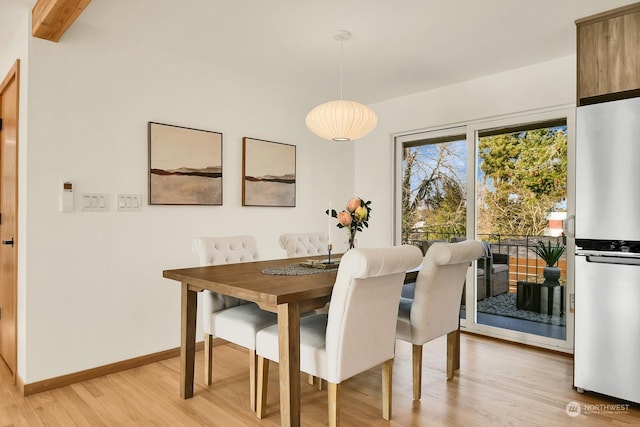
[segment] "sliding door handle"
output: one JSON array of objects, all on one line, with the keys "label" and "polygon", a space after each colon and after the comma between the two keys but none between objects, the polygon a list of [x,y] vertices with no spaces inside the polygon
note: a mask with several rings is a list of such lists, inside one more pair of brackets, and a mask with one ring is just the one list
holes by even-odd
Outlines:
[{"label": "sliding door handle", "polygon": [[13,247],[14,245],[14,239],[13,237],[9,240],[4,240],[2,241],[2,245],[5,245]]},{"label": "sliding door handle", "polygon": [[562,225],[563,231],[566,237],[571,237],[571,238],[575,237],[575,215],[569,215],[567,218],[562,221]]}]

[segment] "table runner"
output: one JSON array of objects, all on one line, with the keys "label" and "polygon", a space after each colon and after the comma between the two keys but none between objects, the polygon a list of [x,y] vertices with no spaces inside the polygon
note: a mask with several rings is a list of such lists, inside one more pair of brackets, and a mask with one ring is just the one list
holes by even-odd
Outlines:
[{"label": "table runner", "polygon": [[312,267],[302,264],[292,264],[292,265],[281,267],[269,267],[262,270],[262,274],[277,275],[304,275],[321,273],[328,272],[332,272],[337,271],[338,267],[326,268],[316,268]]}]

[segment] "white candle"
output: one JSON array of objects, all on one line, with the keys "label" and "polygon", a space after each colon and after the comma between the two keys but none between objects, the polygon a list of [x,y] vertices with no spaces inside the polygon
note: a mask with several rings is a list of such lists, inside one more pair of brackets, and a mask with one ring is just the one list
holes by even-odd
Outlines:
[{"label": "white candle", "polygon": [[333,202],[329,201],[329,206],[328,213],[329,217],[328,222],[328,230],[327,228],[328,234],[328,244],[331,244],[331,236],[332,210],[332,203]]}]

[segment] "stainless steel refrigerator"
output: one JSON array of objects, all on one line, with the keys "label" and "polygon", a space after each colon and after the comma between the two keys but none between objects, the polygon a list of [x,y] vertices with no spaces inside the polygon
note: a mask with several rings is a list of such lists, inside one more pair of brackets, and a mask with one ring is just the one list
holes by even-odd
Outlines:
[{"label": "stainless steel refrigerator", "polygon": [[575,314],[574,385],[580,391],[593,391],[627,401],[640,403],[640,98],[622,100],[586,106],[577,108],[576,160],[575,269]]}]

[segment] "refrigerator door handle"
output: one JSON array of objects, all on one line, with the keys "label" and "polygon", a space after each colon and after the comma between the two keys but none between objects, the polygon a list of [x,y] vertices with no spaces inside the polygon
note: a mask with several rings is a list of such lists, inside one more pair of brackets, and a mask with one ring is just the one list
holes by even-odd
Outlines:
[{"label": "refrigerator door handle", "polygon": [[563,232],[565,236],[572,238],[575,237],[575,215],[569,215],[567,218],[562,221]]},{"label": "refrigerator door handle", "polygon": [[634,257],[626,257],[618,256],[620,257],[608,256],[602,256],[590,255],[586,257],[587,262],[609,264],[632,265],[640,265],[640,258]]}]

